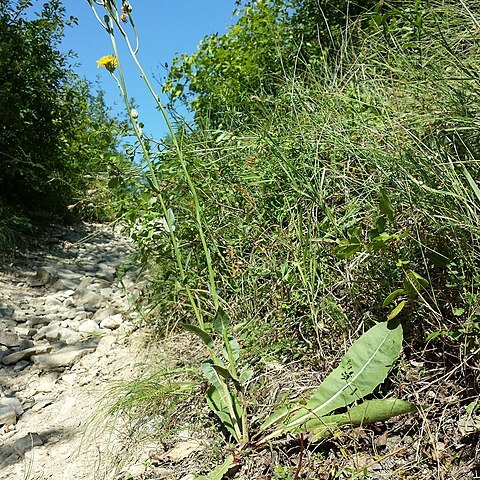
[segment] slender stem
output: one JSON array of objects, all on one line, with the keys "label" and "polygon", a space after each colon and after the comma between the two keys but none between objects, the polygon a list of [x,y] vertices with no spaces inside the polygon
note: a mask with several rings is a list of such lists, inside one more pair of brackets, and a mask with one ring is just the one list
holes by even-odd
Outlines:
[{"label": "slender stem", "polygon": [[171,137],[185,176],[194,203],[196,220],[198,231],[206,258],[211,292],[216,311],[219,306],[219,300],[215,282],[212,261],[210,251],[207,244],[201,217],[202,210],[198,199],[198,195],[194,184],[188,171],[187,164],[183,155],[183,152],[178,142],[177,135],[169,118],[166,110],[157,94],[153,88],[141,65],[126,33],[121,25],[117,23],[119,30],[124,38],[130,53],[148,89],[155,101],[162,115]]},{"label": "slender stem", "polygon": [[152,183],[156,191],[156,194],[161,206],[166,222],[178,267],[181,280],[200,326],[204,329],[204,324],[202,316],[189,287],[186,281],[186,277],[181,254],[177,238],[176,238],[170,216],[157,178],[155,169],[151,161],[149,152],[146,146],[136,121],[132,116],[131,110],[132,110],[128,97],[126,84],[115,38],[111,28],[107,25],[107,31],[109,34],[116,59],[119,75],[119,79],[112,75],[117,82],[122,94],[130,121],[140,144],[144,158],[148,166]]}]

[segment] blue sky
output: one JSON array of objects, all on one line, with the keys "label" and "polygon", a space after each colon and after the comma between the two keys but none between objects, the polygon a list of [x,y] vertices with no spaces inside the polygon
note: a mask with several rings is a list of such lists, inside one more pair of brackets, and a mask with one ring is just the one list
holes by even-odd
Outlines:
[{"label": "blue sky", "polygon": [[[139,58],[146,72],[150,77],[163,78],[166,74],[163,64],[171,62],[176,53],[191,53],[195,51],[198,44],[205,35],[226,32],[227,26],[236,22],[232,14],[236,0],[131,0],[134,19],[140,38],[140,47]],[[99,76],[101,88],[106,92],[106,101],[116,112],[124,108],[117,86],[106,70],[97,68],[96,60],[101,57],[113,53],[109,37],[94,16],[87,0],[64,0],[67,16],[78,17],[78,25],[66,29],[62,47],[63,51],[73,50],[78,54],[76,72],[94,83]],[[135,67],[128,57],[127,49],[121,48],[122,61],[127,79],[128,96],[134,97],[139,107],[140,120],[145,124],[145,131],[157,138],[161,138],[166,133],[166,129]],[[154,80],[153,84],[159,94],[161,91],[160,84]],[[116,41],[123,46],[120,36]],[[103,11],[99,7],[99,12],[103,18]]]}]

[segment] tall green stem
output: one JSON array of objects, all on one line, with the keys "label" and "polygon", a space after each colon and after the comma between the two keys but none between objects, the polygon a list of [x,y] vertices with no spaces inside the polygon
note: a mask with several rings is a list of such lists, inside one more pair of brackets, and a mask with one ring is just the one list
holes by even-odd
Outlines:
[{"label": "tall green stem", "polygon": [[[122,26],[114,3],[110,0],[105,1],[103,5],[108,14],[104,18],[105,23],[100,19],[91,0],[87,0],[99,21],[109,34],[114,52],[119,74],[119,79],[111,72],[121,91],[130,120],[141,147],[143,155],[149,169],[151,181],[165,218],[182,282],[200,327],[204,330],[205,327],[201,313],[187,282],[178,240],[174,232],[167,206],[160,187],[155,168],[151,160],[149,151],[146,145],[136,119],[132,115],[132,107],[128,99],[126,84],[115,38],[112,23],[113,21],[124,39],[131,55],[148,89],[155,101],[162,115],[171,137],[194,203],[196,224],[201,241],[207,264],[210,289],[215,309],[218,313],[219,301],[215,280],[211,255],[207,243],[202,221],[202,211],[196,189],[190,173],[175,131],[164,106],[154,90],[137,57],[138,45],[138,39],[137,35],[136,48],[133,49],[128,36]],[[248,430],[245,403],[242,411],[241,425],[238,421],[229,386],[225,380],[219,379],[237,440],[248,441]],[[233,376],[237,377],[235,361],[228,336],[228,332],[224,329],[223,338]],[[215,364],[222,365],[212,346],[207,346],[211,358]]]}]

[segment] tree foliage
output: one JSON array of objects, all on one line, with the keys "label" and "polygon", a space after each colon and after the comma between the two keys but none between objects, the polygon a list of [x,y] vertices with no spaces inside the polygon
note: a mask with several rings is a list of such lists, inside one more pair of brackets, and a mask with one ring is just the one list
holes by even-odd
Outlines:
[{"label": "tree foliage", "polygon": [[216,34],[204,37],[197,51],[191,55],[183,54],[174,59],[164,89],[174,100],[179,99],[190,104],[198,124],[222,128],[248,123],[259,114],[264,115],[269,109],[268,105],[292,74],[300,75],[325,56],[335,52],[342,40],[341,33],[346,24],[377,4],[377,0],[356,1],[348,0],[323,0],[262,0],[246,2],[233,12],[239,19],[224,35]]},{"label": "tree foliage", "polygon": [[117,139],[115,130],[120,124],[108,113],[101,93],[93,94],[89,84],[75,74],[69,64],[69,56],[60,52],[59,47],[65,26],[73,20],[66,20],[65,12],[60,0],[49,0],[32,19],[32,1],[0,0],[0,112],[0,203],[33,213],[66,214],[68,205],[81,203],[86,190],[91,187],[107,169],[106,162],[116,153]]}]

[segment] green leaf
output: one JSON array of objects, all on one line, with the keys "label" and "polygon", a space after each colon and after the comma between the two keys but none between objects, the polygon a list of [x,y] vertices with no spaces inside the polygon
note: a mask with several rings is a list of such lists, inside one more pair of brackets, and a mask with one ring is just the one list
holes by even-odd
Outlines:
[{"label": "green leaf", "polygon": [[381,213],[385,215],[392,224],[394,221],[394,211],[391,202],[384,189],[380,189],[380,209]]},{"label": "green leaf", "polygon": [[255,372],[251,369],[246,368],[240,373],[239,378],[239,382],[242,384],[244,384],[253,377],[254,373]]},{"label": "green leaf", "polygon": [[384,232],[385,231],[386,223],[387,219],[383,216],[382,216],[378,218],[375,223],[378,234],[380,234]]},{"label": "green leaf", "polygon": [[211,364],[212,368],[221,376],[225,379],[233,381],[234,384],[237,389],[241,388],[240,384],[237,378],[232,375],[230,371],[226,368],[222,366],[214,364]]},{"label": "green leaf", "polygon": [[[230,348],[232,352],[233,358],[236,362],[239,358],[240,354],[240,347],[238,342],[236,338],[232,337],[229,337],[229,342]],[[228,361],[230,360],[228,354],[227,349],[224,347],[222,351],[224,358]]]},{"label": "green leaf", "polygon": [[338,242],[338,246],[334,249],[334,253],[338,258],[342,259],[346,259],[352,256],[361,250],[361,244],[357,242],[352,243],[349,239],[344,239]]},{"label": "green leaf", "polygon": [[[238,401],[237,397],[229,390],[219,389],[215,385],[211,385],[206,394],[206,400],[209,407],[217,416],[220,420],[223,426],[225,427],[235,440],[240,441],[235,431],[234,425],[240,425],[242,416],[242,408]],[[235,416],[233,419],[229,410],[229,404],[233,405],[233,409]]]},{"label": "green leaf", "polygon": [[404,288],[409,295],[416,295],[420,292],[427,288],[429,284],[428,280],[427,280],[413,270],[408,270],[403,281]]},{"label": "green leaf", "polygon": [[476,196],[479,202],[480,202],[480,189],[478,185],[473,178],[464,165],[462,165],[465,176],[466,177],[469,184]]},{"label": "green leaf", "polygon": [[212,360],[207,360],[203,362],[202,361],[201,368],[202,371],[206,377],[210,382],[212,384],[218,388],[221,388],[222,384],[222,382],[220,378],[219,377],[219,373],[213,368],[214,364]]},{"label": "green leaf", "polygon": [[220,307],[219,306],[215,316],[213,324],[213,328],[216,333],[221,334],[223,331],[228,329],[229,325],[229,318],[225,311]]},{"label": "green leaf", "polygon": [[222,480],[223,478],[228,472],[233,464],[235,463],[233,455],[229,455],[222,465],[218,466],[213,472],[206,476],[201,476],[197,477],[197,480]]},{"label": "green leaf", "polygon": [[[293,407],[293,414],[287,417],[279,427],[266,438],[272,438],[300,428],[308,428],[309,423],[339,408],[345,407],[371,393],[386,377],[400,353],[403,337],[401,324],[384,323],[377,324],[355,341],[342,359],[338,367],[328,375],[305,406],[299,405]],[[261,427],[262,431],[273,423],[270,416]],[[282,416],[275,412],[272,416],[281,418],[286,415],[282,409]]]},{"label": "green leaf", "polygon": [[395,318],[403,309],[405,307],[406,303],[405,301],[401,301],[392,311],[388,316],[387,319],[387,321],[389,321]]},{"label": "green leaf", "polygon": [[402,289],[398,289],[388,295],[385,299],[383,303],[383,307],[387,307],[389,305],[399,296],[404,294],[406,290]]},{"label": "green leaf", "polygon": [[213,340],[211,336],[206,332],[199,327],[194,325],[188,324],[181,324],[181,327],[185,330],[193,333],[199,337],[208,347],[213,348]]},{"label": "green leaf", "polygon": [[346,425],[356,426],[367,425],[374,422],[385,421],[393,417],[404,414],[416,412],[418,408],[412,403],[398,399],[391,398],[389,399],[382,399],[368,400],[358,405],[351,408],[348,412],[340,414],[324,416],[316,420],[317,425],[311,424],[309,431],[313,433],[317,440],[330,436],[338,427]]}]

